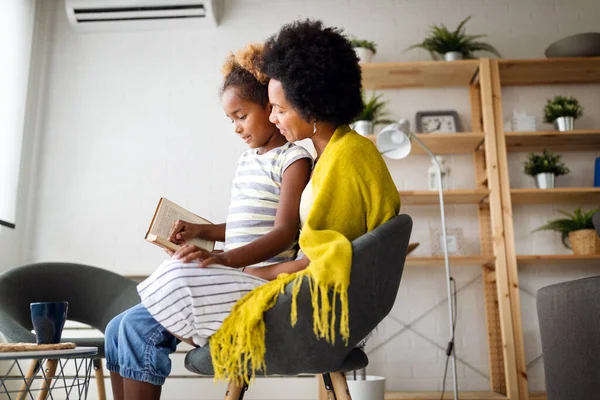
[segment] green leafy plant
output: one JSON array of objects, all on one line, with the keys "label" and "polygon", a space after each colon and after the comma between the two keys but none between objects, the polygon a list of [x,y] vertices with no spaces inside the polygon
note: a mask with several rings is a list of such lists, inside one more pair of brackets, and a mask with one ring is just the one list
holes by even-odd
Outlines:
[{"label": "green leafy plant", "polygon": [[532,232],[547,230],[558,232],[561,234],[561,239],[565,247],[571,248],[567,240],[569,232],[585,229],[594,229],[592,218],[595,213],[600,212],[600,208],[597,208],[584,213],[580,207],[574,210],[573,214],[570,214],[564,211],[558,211],[569,218],[558,219],[550,221],[545,225],[540,227]]},{"label": "green leafy plant", "polygon": [[365,100],[364,91],[363,92],[363,109],[355,119],[355,121],[371,121],[375,124],[388,124],[394,121],[384,118],[390,114],[386,109],[387,101],[380,100],[383,94],[378,94],[372,93],[372,94],[369,100]]},{"label": "green leafy plant", "polygon": [[557,176],[566,175],[570,173],[570,169],[561,160],[562,156],[552,153],[546,149],[545,149],[541,155],[530,153],[527,160],[524,164],[524,170],[525,174],[532,176],[542,173],[551,173]]},{"label": "green leafy plant", "polygon": [[351,41],[351,44],[353,48],[357,48],[357,47],[369,49],[370,50],[375,54],[377,53],[377,45],[372,41],[353,38]]},{"label": "green leafy plant", "polygon": [[478,40],[488,35],[470,35],[466,34],[464,25],[471,19],[471,15],[462,21],[454,31],[450,31],[444,24],[436,25],[431,26],[429,34],[423,41],[408,48],[405,51],[417,48],[423,49],[429,52],[434,60],[438,60],[442,56],[448,52],[458,52],[462,54],[464,59],[471,59],[475,58],[473,53],[479,51],[489,52],[501,57],[500,53],[491,45]]},{"label": "green leafy plant", "polygon": [[553,123],[557,118],[564,117],[572,117],[576,119],[580,118],[583,114],[583,107],[579,104],[578,100],[573,97],[557,96],[552,99],[548,99],[545,107],[544,108],[544,122],[549,123]]}]

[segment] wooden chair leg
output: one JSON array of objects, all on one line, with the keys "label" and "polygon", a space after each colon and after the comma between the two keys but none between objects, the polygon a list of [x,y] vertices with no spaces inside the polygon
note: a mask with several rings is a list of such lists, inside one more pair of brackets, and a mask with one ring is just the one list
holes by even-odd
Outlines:
[{"label": "wooden chair leg", "polygon": [[95,373],[95,377],[98,393],[98,400],[106,400],[106,395],[103,366],[102,359],[93,359],[93,366]]},{"label": "wooden chair leg", "polygon": [[25,380],[21,386],[18,394],[15,400],[23,400],[27,397],[28,390],[31,385],[33,381],[34,376],[36,375],[39,370],[40,366],[40,360],[32,360],[26,375]]},{"label": "wooden chair leg", "polygon": [[336,395],[335,397],[334,389],[330,373],[325,373],[320,375],[319,376],[319,395],[318,400],[336,400]]},{"label": "wooden chair leg", "polygon": [[228,385],[227,391],[225,395],[225,400],[243,400],[246,391],[247,391],[248,387],[245,383],[241,386],[240,386],[236,383],[232,381],[230,381]]},{"label": "wooden chair leg", "polygon": [[330,374],[334,390],[335,396],[337,400],[351,400],[351,396],[348,388],[346,378],[344,373],[339,372]]},{"label": "wooden chair leg", "polygon": [[58,363],[57,359],[52,360],[47,360],[45,368],[45,379],[43,379],[40,390],[38,395],[37,400],[46,400],[50,386],[51,386],[53,378],[55,375]]}]

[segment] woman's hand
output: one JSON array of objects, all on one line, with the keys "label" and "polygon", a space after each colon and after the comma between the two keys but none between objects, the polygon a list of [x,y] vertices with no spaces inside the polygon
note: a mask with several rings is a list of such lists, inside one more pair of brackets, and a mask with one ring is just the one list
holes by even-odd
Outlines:
[{"label": "woman's hand", "polygon": [[309,266],[310,262],[308,258],[302,256],[302,258],[295,260],[267,266],[263,267],[251,268],[246,268],[244,272],[257,277],[270,281],[275,279],[281,274],[291,274],[305,269]]},{"label": "woman's hand", "polygon": [[199,262],[199,267],[206,267],[210,265],[217,264],[225,266],[229,266],[227,257],[225,253],[217,251],[211,252],[193,245],[185,245],[172,255],[172,259],[176,259],[187,263],[196,261]]},{"label": "woman's hand", "polygon": [[181,220],[177,220],[173,225],[167,240],[172,242],[176,244],[182,244],[191,239],[195,238],[199,236],[201,232],[201,224],[195,224]]}]

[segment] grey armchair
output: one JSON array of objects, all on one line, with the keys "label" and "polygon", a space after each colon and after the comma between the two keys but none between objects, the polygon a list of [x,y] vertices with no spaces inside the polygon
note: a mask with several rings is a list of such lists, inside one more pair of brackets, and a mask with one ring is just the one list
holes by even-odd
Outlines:
[{"label": "grey armchair", "polygon": [[539,290],[537,296],[537,303],[545,372],[548,400],[586,400],[598,398],[600,391],[600,314],[600,276],[547,286]]},{"label": "grey armchair", "polygon": [[[86,324],[103,332],[111,319],[120,313],[140,302],[135,282],[115,273],[102,269],[84,265],[67,263],[37,263],[12,269],[0,275],[0,331],[9,342],[35,342],[30,315],[30,302],[69,301],[68,319]],[[104,338],[63,338],[62,342],[73,342],[80,346],[92,346],[98,348],[98,353],[94,361],[94,366],[100,400],[106,399],[102,365],[101,361],[104,357]]]},{"label": "grey armchair", "polygon": [[[294,375],[307,373],[322,374],[326,389],[330,392],[334,392],[338,400],[349,399],[348,390],[343,373],[363,368],[368,364],[368,358],[362,350],[354,347],[365,337],[386,317],[394,305],[402,274],[413,221],[406,215],[400,215],[374,230],[353,241],[353,260],[349,293],[349,316],[351,336],[347,347],[339,336],[334,345],[316,339],[313,330],[311,299],[307,282],[304,282],[298,297],[298,323],[293,329],[290,325],[291,286],[287,287],[285,293],[280,295],[275,306],[265,313],[266,335],[266,352],[265,359],[267,367],[266,375]],[[190,351],[185,360],[186,369],[202,375],[214,375],[209,346]],[[242,400],[247,387],[240,387],[230,381],[225,400]]]}]

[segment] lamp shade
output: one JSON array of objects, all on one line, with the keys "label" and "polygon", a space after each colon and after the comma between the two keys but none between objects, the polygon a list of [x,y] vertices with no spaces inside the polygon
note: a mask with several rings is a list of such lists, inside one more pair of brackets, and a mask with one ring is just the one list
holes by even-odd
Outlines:
[{"label": "lamp shade", "polygon": [[410,154],[412,146],[410,138],[409,122],[406,120],[401,120],[397,123],[392,123],[381,130],[377,136],[376,143],[378,149],[383,156],[392,159],[402,159],[406,157]]}]

